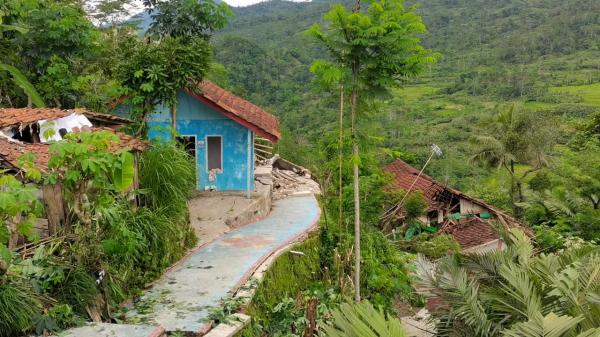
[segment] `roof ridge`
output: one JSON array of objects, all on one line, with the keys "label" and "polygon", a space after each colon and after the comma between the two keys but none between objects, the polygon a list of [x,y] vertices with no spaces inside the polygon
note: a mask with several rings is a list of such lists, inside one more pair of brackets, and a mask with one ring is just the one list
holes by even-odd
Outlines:
[{"label": "roof ridge", "polygon": [[197,84],[200,88],[200,94],[191,90],[184,90],[187,94],[210,106],[236,122],[254,131],[258,134],[274,142],[281,138],[281,132],[279,128],[279,119],[274,115],[266,111],[257,105],[245,99],[238,96],[209,80],[204,80]]}]

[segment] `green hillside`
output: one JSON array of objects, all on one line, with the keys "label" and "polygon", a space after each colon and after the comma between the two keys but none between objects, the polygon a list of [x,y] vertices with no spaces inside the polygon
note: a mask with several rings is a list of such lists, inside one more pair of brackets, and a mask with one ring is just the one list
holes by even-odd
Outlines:
[{"label": "green hillside", "polygon": [[[473,150],[469,140],[475,134],[482,132],[480,124],[495,113],[514,104],[533,113],[543,111],[557,118],[556,122],[567,136],[573,122],[590,114],[600,106],[598,86],[600,79],[600,3],[587,0],[425,0],[416,5],[430,33],[422,38],[426,46],[442,54],[440,62],[417,80],[405,83],[374,115],[375,127],[382,128],[386,135],[384,145],[408,154],[415,164],[421,163],[428,150],[428,145],[435,142],[445,150],[444,158],[433,163],[429,170],[435,176],[461,188],[472,189],[490,176],[490,171],[469,164],[467,160]],[[331,5],[327,2],[296,3],[281,1],[272,1],[235,9],[236,15],[226,29],[218,34],[215,40],[215,58],[229,69],[229,86],[234,90],[269,108],[279,115],[295,144],[315,143],[336,119],[335,102],[328,106],[317,100],[311,85],[310,63],[315,59],[325,57],[326,52],[318,48],[302,33],[314,22],[320,21],[322,15]],[[314,164],[313,157],[305,154],[312,150],[295,148],[290,154],[308,165]],[[286,153],[285,142],[281,151]]]}]

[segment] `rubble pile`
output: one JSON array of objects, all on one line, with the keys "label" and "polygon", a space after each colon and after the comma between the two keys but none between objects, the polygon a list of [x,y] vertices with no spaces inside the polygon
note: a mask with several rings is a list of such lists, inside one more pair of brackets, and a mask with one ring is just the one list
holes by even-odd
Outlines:
[{"label": "rubble pile", "polygon": [[314,194],[320,194],[320,188],[318,183],[311,178],[310,172],[298,172],[291,170],[283,170],[274,167],[272,172],[273,178],[273,195],[274,199],[279,199],[287,196],[305,194],[309,193]]},{"label": "rubble pile", "polygon": [[257,174],[255,179],[259,182],[266,185],[267,183],[272,184],[273,199],[275,200],[294,195],[315,194],[321,194],[319,185],[316,181],[312,179],[311,172],[307,169],[292,163],[275,155],[274,157],[258,164],[262,166],[256,170],[259,171],[267,170],[270,174]]}]

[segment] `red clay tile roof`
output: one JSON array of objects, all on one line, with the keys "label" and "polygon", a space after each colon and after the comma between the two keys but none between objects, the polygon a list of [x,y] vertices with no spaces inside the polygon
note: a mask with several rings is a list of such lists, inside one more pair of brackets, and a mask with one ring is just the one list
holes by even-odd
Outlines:
[{"label": "red clay tile roof", "polygon": [[[524,227],[515,219],[510,215],[503,211],[486,203],[482,200],[471,197],[458,190],[442,184],[422,173],[413,188],[413,191],[421,191],[423,194],[429,206],[429,210],[436,209],[439,203],[437,199],[439,193],[446,191],[458,197],[466,199],[486,209],[506,226],[511,227],[518,227],[524,231],[527,235],[531,236],[534,234],[528,228]],[[462,219],[458,225],[454,225],[442,229],[442,231],[453,235],[461,245],[465,249],[473,247],[498,239],[498,236],[489,222],[478,218]],[[391,183],[392,187],[408,190],[418,175],[420,171],[401,160],[397,160],[383,168],[395,177]]]},{"label": "red clay tile roof", "polygon": [[38,121],[39,120],[52,120],[68,116],[77,111],[73,110],[67,110],[48,108],[20,108],[16,109],[10,108],[5,109],[0,109],[0,128],[24,124],[27,125]]},{"label": "red clay tile roof", "polygon": [[50,157],[49,152],[49,145],[40,143],[34,144],[28,144],[2,137],[0,137],[0,161],[3,166],[9,166],[12,168],[19,168],[18,160],[22,155],[30,153],[36,154],[35,163],[37,167],[43,170],[47,168],[48,161]]},{"label": "red clay tile roof", "polygon": [[254,131],[259,135],[268,139],[273,142],[281,139],[281,135],[279,127],[279,121],[276,117],[250,102],[243,99],[224,89],[209,81],[205,80],[200,85],[201,92],[199,95],[189,91],[187,93],[222,112],[228,117]]},{"label": "red clay tile roof", "polygon": [[25,125],[33,123],[39,120],[53,120],[65,117],[75,113],[82,114],[91,119],[113,122],[117,124],[126,124],[131,122],[130,120],[112,115],[96,113],[80,109],[65,110],[54,108],[2,108],[0,111],[0,128],[21,125],[21,124]]},{"label": "red clay tile roof", "polygon": [[[438,182],[429,176],[422,173],[412,190],[422,191],[427,202],[431,205],[435,205],[437,194],[445,190],[450,193],[468,200],[482,207],[486,208],[497,215],[501,216],[507,221],[517,225],[521,225],[511,215],[493,206],[488,204],[484,201],[470,196],[458,190]],[[419,171],[402,160],[399,159],[394,162],[386,166],[384,170],[392,174],[395,178],[392,182],[392,186],[397,188],[408,189],[417,176]]]},{"label": "red clay tile roof", "polygon": [[128,124],[132,123],[132,119],[125,118],[118,116],[110,114],[105,114],[87,111],[82,111],[83,114],[87,117],[92,120],[96,120],[101,121],[117,124]]},{"label": "red clay tile roof", "polygon": [[[0,137],[0,164],[8,165],[12,168],[19,169],[18,160],[23,154],[31,153],[35,153],[35,163],[38,168],[42,170],[47,169],[50,156],[50,144],[42,143],[31,144],[9,139],[4,137]],[[115,152],[121,149],[128,149],[134,152],[142,151],[150,147],[147,142],[109,128],[92,128],[93,131],[109,131],[115,133],[118,137],[121,143],[113,145],[110,150]]]},{"label": "red clay tile roof", "polygon": [[474,216],[474,218],[460,219],[459,223],[451,226],[447,226],[439,232],[449,234],[453,236],[461,246],[464,249],[472,248],[495,240],[500,238],[490,223]]},{"label": "red clay tile roof", "polygon": [[394,175],[394,179],[392,182],[393,187],[408,190],[414,182],[413,191],[421,191],[429,205],[436,203],[435,198],[437,194],[444,190],[444,186],[438,183],[432,178],[423,173],[419,177],[419,178],[415,181],[420,171],[401,160],[397,160],[384,168],[388,172]]},{"label": "red clay tile roof", "polygon": [[134,137],[107,127],[93,127],[92,130],[95,131],[107,131],[115,133],[118,137],[121,142],[110,149],[113,151],[117,151],[120,149],[126,148],[131,150],[135,152],[140,152],[146,150],[150,146],[148,142]]}]

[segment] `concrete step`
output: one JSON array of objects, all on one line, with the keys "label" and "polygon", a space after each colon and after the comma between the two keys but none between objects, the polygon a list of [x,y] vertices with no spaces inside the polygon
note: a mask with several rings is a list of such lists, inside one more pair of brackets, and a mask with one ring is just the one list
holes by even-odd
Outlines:
[{"label": "concrete step", "polygon": [[133,325],[121,324],[97,323],[71,329],[65,331],[60,334],[61,337],[114,337],[118,336],[127,337],[166,337],[167,335],[164,328],[162,326],[148,325]]}]

